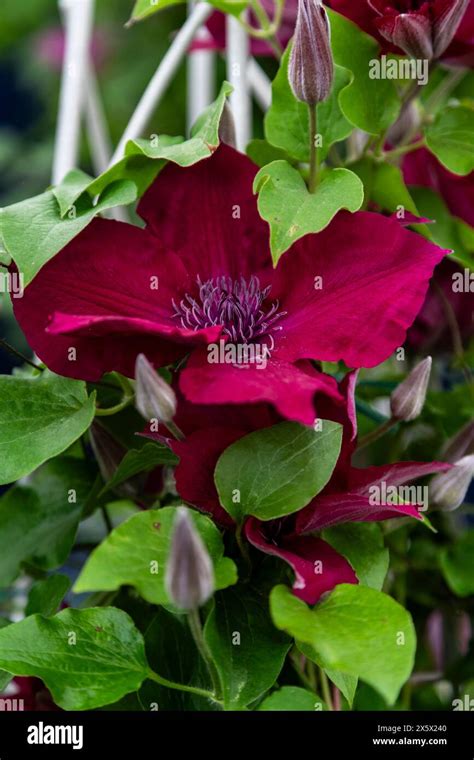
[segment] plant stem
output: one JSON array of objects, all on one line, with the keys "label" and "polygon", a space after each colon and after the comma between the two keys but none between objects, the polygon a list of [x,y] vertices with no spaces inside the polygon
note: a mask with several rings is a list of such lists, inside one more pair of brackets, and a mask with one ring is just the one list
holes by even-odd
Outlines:
[{"label": "plant stem", "polygon": [[250,35],[260,39],[264,39],[271,48],[278,60],[280,60],[283,52],[282,48],[276,34],[280,25],[283,6],[283,2],[278,2],[274,21],[270,20],[265,10],[258,0],[250,0],[250,7],[261,26],[261,30],[257,30],[245,21],[245,19],[241,19],[246,30]]},{"label": "plant stem", "polygon": [[425,109],[428,113],[432,112],[443,99],[451,93],[467,74],[468,70],[460,68],[450,72],[443,80],[425,102]]},{"label": "plant stem", "polygon": [[309,176],[308,189],[310,193],[315,193],[318,181],[318,174],[319,168],[318,163],[318,154],[316,145],[317,123],[317,118],[316,105],[308,105],[309,115],[310,154],[310,172]]},{"label": "plant stem", "polygon": [[372,443],[377,440],[384,435],[396,425],[399,421],[393,418],[389,418],[391,419],[386,420],[383,424],[360,439],[357,449],[358,451]]},{"label": "plant stem", "polygon": [[110,416],[120,412],[128,406],[133,400],[133,396],[124,396],[120,402],[112,407],[104,408],[97,407],[95,412],[96,416]]},{"label": "plant stem", "polygon": [[199,610],[195,609],[188,612],[188,620],[191,632],[197,648],[206,665],[213,686],[214,694],[220,700],[221,691],[221,687],[219,675],[216,668],[210,651],[204,638],[202,625]]},{"label": "plant stem", "polygon": [[453,350],[455,357],[461,364],[467,382],[470,386],[473,380],[471,370],[465,358],[464,350],[461,333],[459,327],[456,314],[449,300],[446,296],[443,290],[437,281],[433,278],[432,285],[438,297],[444,312],[447,323],[451,334],[451,338],[453,346]]},{"label": "plant stem", "polygon": [[247,573],[247,577],[250,578],[252,567],[251,561],[247,546],[243,539],[242,533],[243,527],[243,523],[240,523],[236,529],[235,535],[237,544],[241,555],[244,562]]},{"label": "plant stem", "polygon": [[329,682],[326,673],[321,667],[319,670],[321,687],[322,691],[322,696],[327,705],[329,710],[332,711],[333,709],[333,705],[330,690]]},{"label": "plant stem", "polygon": [[163,677],[150,669],[147,674],[149,679],[167,688],[191,693],[214,701],[215,702],[219,702],[214,693],[207,690],[196,687],[186,685],[171,681]]},{"label": "plant stem", "polygon": [[25,363],[33,368],[43,372],[44,368],[35,364],[35,363],[26,357],[20,352],[12,346],[4,339],[0,339],[0,346],[17,358],[21,359]]},{"label": "plant stem", "polygon": [[105,505],[101,505],[101,507],[100,507],[103,517],[107,532],[110,534],[113,530],[113,525]]},{"label": "plant stem", "polygon": [[170,422],[164,423],[169,432],[173,435],[175,439],[179,441],[183,441],[185,439],[185,435],[184,434],[176,424],[171,420]]},{"label": "plant stem", "polygon": [[384,152],[380,155],[382,159],[390,159],[405,155],[409,153],[419,149],[425,146],[425,140],[426,139],[422,138],[417,141],[409,144],[401,146],[392,150]]}]

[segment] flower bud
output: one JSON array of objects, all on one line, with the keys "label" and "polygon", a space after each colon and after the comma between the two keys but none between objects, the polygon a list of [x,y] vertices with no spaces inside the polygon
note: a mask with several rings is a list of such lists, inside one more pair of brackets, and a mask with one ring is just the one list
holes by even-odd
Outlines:
[{"label": "flower bud", "polygon": [[404,10],[399,10],[385,0],[368,0],[369,4],[377,14],[375,25],[382,36],[391,43],[400,48],[412,58],[433,60],[439,58],[443,54],[455,35],[464,14],[469,4],[469,0],[426,0]]},{"label": "flower bud", "polygon": [[332,55],[330,43],[330,27],[326,12],[320,0],[299,0],[297,17],[288,71],[289,83],[294,94],[297,99],[313,106],[327,98],[331,90],[334,72]]},{"label": "flower bud", "polygon": [[139,354],[136,360],[135,369],[136,390],[135,401],[136,408],[147,421],[154,419],[166,423],[171,421],[176,412],[177,403],[175,394],[169,384],[159,376],[154,368],[143,354]]},{"label": "flower bud", "polygon": [[91,427],[89,433],[91,446],[104,482],[107,483],[113,476],[126,453],[126,451],[104,427],[96,422],[94,422]]},{"label": "flower bud", "polygon": [[468,7],[470,0],[453,0],[450,2],[439,3],[440,11],[433,24],[433,46],[434,58],[437,58],[443,54],[452,40]]},{"label": "flower bud", "polygon": [[474,419],[465,425],[457,434],[448,441],[444,449],[442,459],[447,462],[454,463],[466,455],[474,454]]},{"label": "flower bud", "polygon": [[224,106],[219,124],[218,134],[220,142],[224,143],[236,149],[236,137],[235,120],[231,109],[227,101],[225,101]]},{"label": "flower bud", "polygon": [[456,509],[463,503],[471,482],[474,472],[474,455],[470,455],[462,458],[448,471],[435,476],[429,485],[430,500],[434,507],[446,511],[452,511]]},{"label": "flower bud", "polygon": [[184,507],[179,507],[175,518],[171,546],[166,571],[165,582],[168,595],[175,605],[183,610],[189,611],[194,610],[203,605],[212,595],[215,589],[213,567],[209,554],[193,522],[188,509]]},{"label": "flower bud", "polygon": [[406,421],[411,421],[417,418],[420,414],[424,405],[431,371],[432,361],[431,357],[427,357],[414,368],[400,385],[393,391],[390,401],[391,412],[394,419]]}]

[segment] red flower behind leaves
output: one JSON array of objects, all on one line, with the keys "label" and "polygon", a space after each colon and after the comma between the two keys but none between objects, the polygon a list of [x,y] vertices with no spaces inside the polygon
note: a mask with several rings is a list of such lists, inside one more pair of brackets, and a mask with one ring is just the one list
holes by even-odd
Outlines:
[{"label": "red flower behind leaves", "polygon": [[[403,228],[396,220],[363,211],[352,215],[342,211],[323,232],[302,238],[282,257],[276,269],[272,269],[267,226],[259,216],[251,185],[257,169],[247,157],[223,144],[212,157],[184,170],[169,163],[143,197],[137,210],[146,223],[144,228],[97,218],[42,269],[15,305],[15,314],[33,349],[52,370],[63,375],[94,381],[113,369],[132,377],[137,354],[143,353],[158,367],[190,356],[180,376],[180,388],[186,398],[198,404],[271,403],[283,417],[307,424],[314,422],[314,395],[321,392],[337,401],[338,395],[333,379],[314,371],[308,360],[344,361],[350,367],[371,367],[383,361],[404,341],[407,330],[420,310],[433,269],[446,253],[422,237]],[[210,363],[208,345],[219,341],[238,346],[253,346],[269,353],[265,367],[254,360],[243,364]],[[70,349],[76,348],[73,362]]]}]

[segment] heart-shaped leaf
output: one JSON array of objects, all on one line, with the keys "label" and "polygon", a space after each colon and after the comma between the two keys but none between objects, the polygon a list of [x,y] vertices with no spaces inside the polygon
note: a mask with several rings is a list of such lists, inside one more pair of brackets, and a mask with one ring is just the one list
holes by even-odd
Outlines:
[{"label": "heart-shaped leaf", "polygon": [[342,208],[355,213],[363,204],[364,192],[362,183],[357,175],[347,169],[340,168],[325,171],[314,193],[309,192],[299,172],[285,161],[278,160],[271,163],[260,170],[254,179],[254,192],[259,192],[258,203],[259,213],[270,225],[270,243],[273,261],[276,266],[281,255],[286,251],[299,239],[310,233],[317,233],[324,229]]}]

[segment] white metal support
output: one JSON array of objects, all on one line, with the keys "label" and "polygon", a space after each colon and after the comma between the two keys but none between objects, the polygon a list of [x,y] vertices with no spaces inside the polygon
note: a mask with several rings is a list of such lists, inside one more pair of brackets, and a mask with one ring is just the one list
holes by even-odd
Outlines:
[{"label": "white metal support", "polygon": [[79,142],[81,115],[83,108],[86,76],[89,58],[89,46],[92,29],[94,0],[60,0],[60,7],[64,17],[65,33],[65,52],[62,71],[57,128],[55,142],[52,175],[53,184],[59,183],[68,172],[76,166]]},{"label": "white metal support", "polygon": [[230,98],[230,105],[234,117],[236,132],[237,148],[243,152],[251,136],[251,103],[249,91],[248,78],[249,38],[243,27],[235,17],[229,15],[226,19],[227,57],[227,78],[234,88]]},{"label": "white metal support", "polygon": [[98,85],[97,79],[92,64],[89,64],[87,71],[87,80],[85,98],[85,114],[86,128],[93,167],[96,175],[100,174],[106,170],[109,164],[112,151],[112,145]]},{"label": "white metal support", "polygon": [[144,92],[119,142],[112,158],[111,164],[116,163],[123,155],[125,146],[128,141],[141,135],[180,63],[187,51],[188,47],[197,31],[207,19],[213,10],[212,6],[204,2],[200,2],[177,34]]},{"label": "white metal support", "polygon": [[271,82],[267,75],[261,67],[253,57],[249,57],[247,70],[249,83],[253,91],[255,98],[261,109],[265,112],[268,110],[271,104],[272,97],[271,88]]},{"label": "white metal support", "polygon": [[[197,49],[189,52],[187,66],[187,112],[186,117],[188,133],[198,117],[213,100],[215,91],[215,53],[210,49]],[[198,29],[194,39],[198,42],[208,42],[212,37],[206,28],[204,25]],[[195,7],[195,0],[190,0],[188,4],[188,14],[191,15]]]}]

